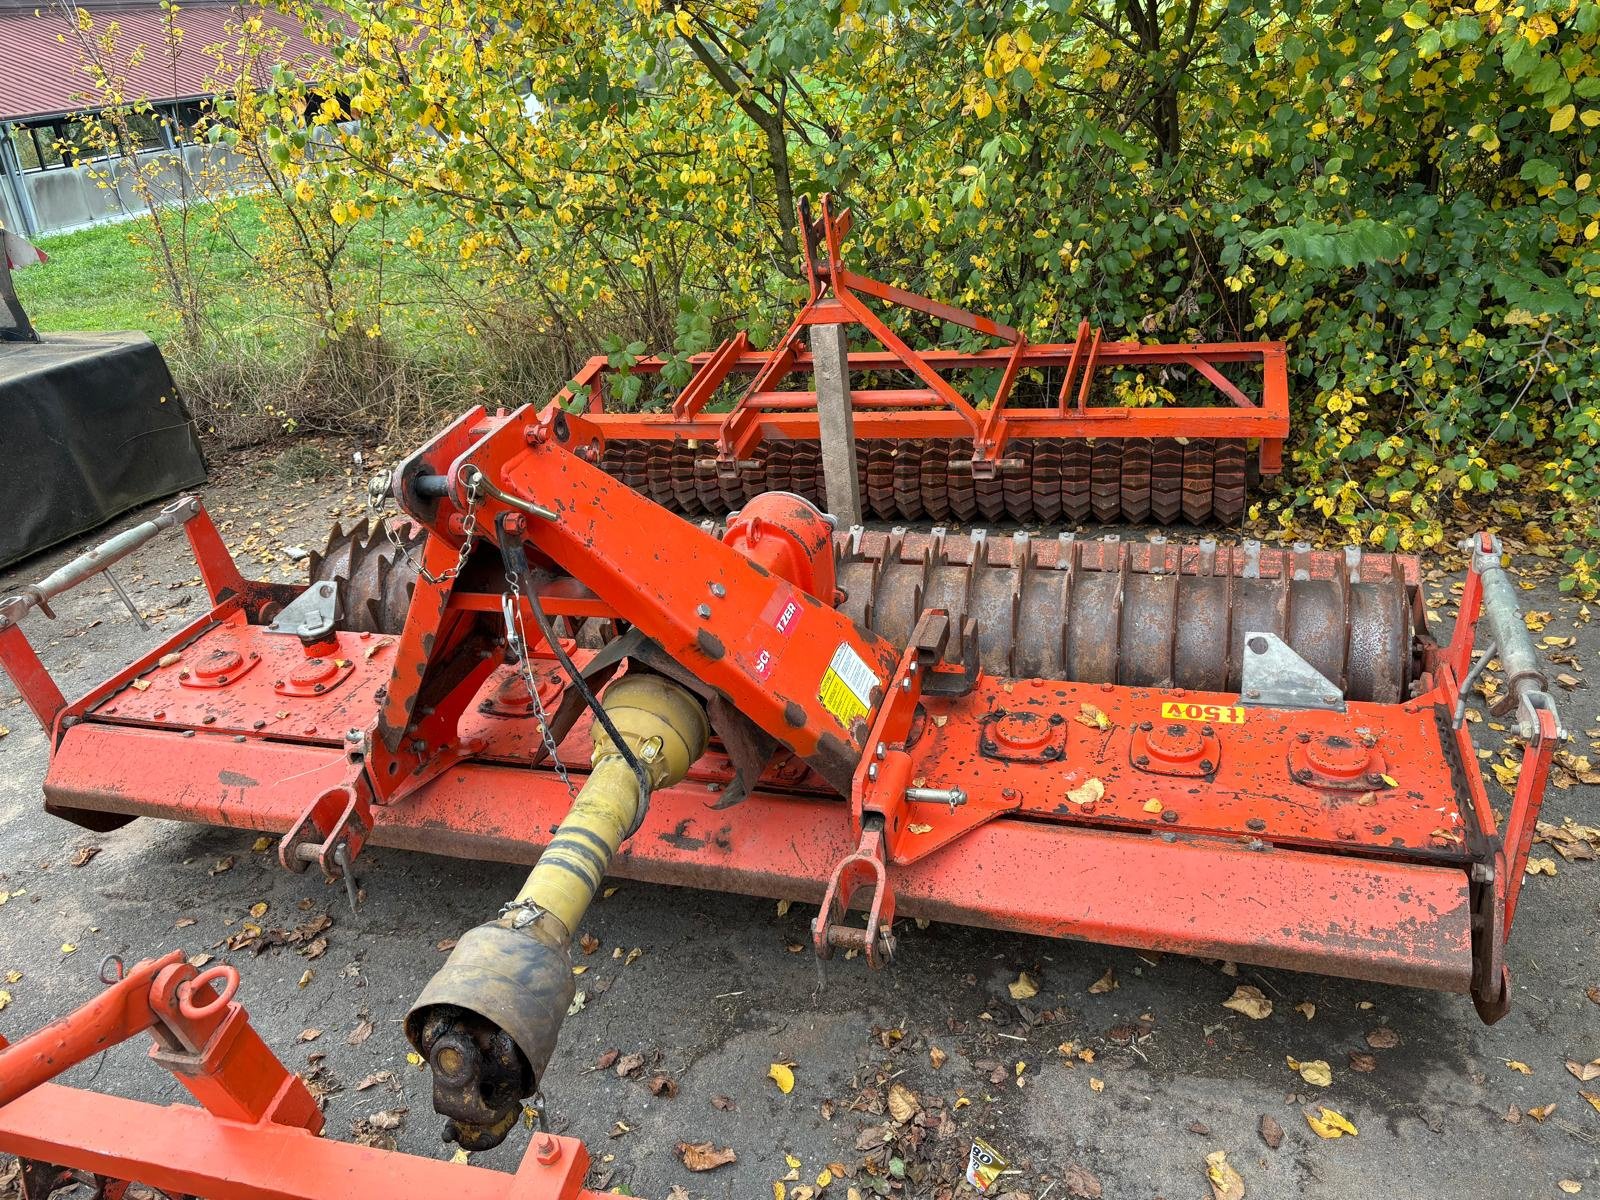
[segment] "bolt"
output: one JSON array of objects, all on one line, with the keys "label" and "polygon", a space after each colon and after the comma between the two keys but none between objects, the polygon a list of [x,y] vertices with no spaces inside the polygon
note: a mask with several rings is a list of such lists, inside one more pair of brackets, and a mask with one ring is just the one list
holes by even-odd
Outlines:
[{"label": "bolt", "polygon": [[726,594],[726,588],[720,583],[713,582],[710,586],[710,590],[712,595],[718,598],[723,598]]},{"label": "bolt", "polygon": [[345,732],[345,739],[347,743],[358,744],[362,739],[362,730],[358,728],[352,727]]},{"label": "bolt", "polygon": [[1246,824],[1248,828],[1256,832],[1264,831],[1266,827],[1266,822],[1262,819],[1258,817],[1254,817],[1247,820]]},{"label": "bolt", "polygon": [[1249,699],[1259,699],[1261,695],[1260,691],[1257,689],[1250,689],[1246,694]]},{"label": "bolt", "polygon": [[1336,692],[1324,693],[1323,699],[1325,703],[1332,704],[1338,703],[1341,699],[1340,694]]},{"label": "bolt", "polygon": [[1161,819],[1165,822],[1170,824],[1179,821],[1179,814],[1176,810],[1168,809],[1162,812]]},{"label": "bolt", "polygon": [[1209,724],[1204,724],[1201,731],[1204,737],[1214,737],[1214,728]]},{"label": "bolt", "polygon": [[703,619],[711,617],[711,610],[709,605],[702,603],[695,610],[698,617]]},{"label": "bolt", "polygon": [[1150,732],[1153,728],[1153,723],[1147,720],[1140,723],[1139,725],[1139,729],[1145,732]]},{"label": "bolt", "polygon": [[554,1137],[543,1132],[535,1142],[535,1154],[537,1161],[543,1165],[552,1165],[560,1158],[560,1146]]},{"label": "bolt", "polygon": [[1377,772],[1368,772],[1365,777],[1366,783],[1372,786],[1376,786],[1384,783],[1384,779],[1382,774]]},{"label": "bolt", "polygon": [[876,781],[878,774],[878,766],[876,762],[869,765],[868,774],[869,780]]},{"label": "bolt", "polygon": [[900,689],[905,692],[910,692],[912,685],[912,681],[909,676],[907,676],[901,680]]},{"label": "bolt", "polygon": [[1146,767],[1150,764],[1150,759],[1148,755],[1141,754],[1135,757],[1134,761],[1136,766],[1142,767]]},{"label": "bolt", "polygon": [[1306,744],[1311,741],[1311,737],[1310,733],[1302,731],[1297,734],[1297,741],[1302,744]]},{"label": "bolt", "polygon": [[1199,765],[1203,773],[1211,773],[1215,768],[1213,761],[1210,759],[1202,759]]},{"label": "bolt", "polygon": [[882,761],[886,756],[886,744],[880,740],[875,747],[875,757]]}]

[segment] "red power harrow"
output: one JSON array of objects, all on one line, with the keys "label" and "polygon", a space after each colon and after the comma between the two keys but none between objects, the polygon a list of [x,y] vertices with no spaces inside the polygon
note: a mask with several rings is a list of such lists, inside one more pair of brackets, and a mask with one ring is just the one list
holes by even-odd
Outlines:
[{"label": "red power harrow", "polygon": [[[398,468],[389,489],[408,520],[334,540],[306,588],[245,581],[192,497],[0,605],[0,659],[52,740],[44,791],[49,812],[103,831],[143,814],[279,833],[282,864],[351,878],[368,844],[536,864],[522,890],[461,940],[407,1017],[407,1035],[431,1065],[435,1105],[460,1145],[479,1149],[502,1141],[540,1083],[573,991],[569,947],[604,874],[818,903],[816,950],[856,949],[875,966],[892,957],[896,916],[914,916],[1468,993],[1486,1021],[1509,1005],[1505,949],[1559,724],[1495,539],[1475,538],[1458,622],[1448,645],[1428,634],[1412,558],[1307,549],[949,533],[838,533],[808,500],[775,492],[750,500],[725,529],[690,524],[600,470],[609,426],[551,406],[462,416]],[[213,607],[80,700],[65,701],[16,623],[29,611],[176,523],[185,527]],[[45,1090],[0,1107],[0,1147],[122,1178],[154,1176],[154,1159],[100,1146],[97,1119],[74,1123],[89,1149],[75,1156],[48,1103],[113,1114],[121,1103]],[[1466,693],[1494,657],[1525,742],[1522,772],[1503,824],[1488,801],[1464,716]],[[216,1196],[281,1194],[218,1182],[256,1140],[229,1136],[158,1147],[194,1169],[177,1189]],[[520,1196],[570,1196],[576,1183],[519,1179]],[[275,1121],[259,1106],[222,1123]],[[162,1129],[204,1126],[186,1115]]]},{"label": "red power harrow", "polygon": [[[835,216],[825,196],[814,220],[804,206],[800,215],[810,297],[772,351],[753,350],[744,331],[692,359],[696,372],[678,396],[650,401],[651,412],[607,411],[608,359],[592,357],[574,380],[606,442],[602,468],[664,506],[688,516],[727,514],[766,490],[792,491],[822,504],[824,475],[813,355],[805,339],[820,327],[859,327],[881,348],[850,351],[846,374],[855,435],[854,463],[842,458],[839,469],[855,470],[865,515],[887,520],[1084,521],[1235,523],[1243,516],[1251,474],[1277,474],[1289,421],[1285,352],[1282,343],[1154,344],[1109,341],[1083,320],[1072,343],[1032,343],[1017,329],[869,278],[844,265],[841,245],[852,224],[849,210]],[[868,298],[995,339],[995,348],[971,352],[913,349],[871,309]],[[1219,394],[1221,402],[1135,407],[1104,400],[1115,383],[1137,377],[1192,400]],[[646,357],[626,369],[652,382],[663,368],[661,359]]]}]

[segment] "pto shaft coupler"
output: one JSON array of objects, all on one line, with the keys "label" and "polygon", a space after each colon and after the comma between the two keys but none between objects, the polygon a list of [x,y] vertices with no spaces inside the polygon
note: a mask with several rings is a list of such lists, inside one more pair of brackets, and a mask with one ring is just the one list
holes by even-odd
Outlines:
[{"label": "pto shaft coupler", "polygon": [[[467,932],[406,1017],[406,1036],[432,1067],[434,1109],[446,1118],[444,1138],[475,1152],[497,1146],[517,1122],[523,1098],[535,1094],[575,991],[570,950],[572,939],[620,844],[640,826],[650,795],[598,720],[593,728],[592,772],[522,888],[496,919]],[[710,730],[700,699],[678,684],[659,676],[631,672],[607,689],[601,705],[655,789],[677,784],[706,749]]]}]

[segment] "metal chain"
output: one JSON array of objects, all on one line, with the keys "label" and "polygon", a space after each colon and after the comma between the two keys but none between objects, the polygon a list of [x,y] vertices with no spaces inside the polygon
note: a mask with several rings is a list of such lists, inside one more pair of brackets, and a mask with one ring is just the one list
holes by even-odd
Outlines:
[{"label": "metal chain", "polygon": [[368,518],[382,529],[402,560],[430,584],[435,586],[456,578],[464,567],[473,547],[477,531],[474,517],[480,498],[481,473],[474,473],[467,482],[467,505],[463,517],[466,535],[459,549],[456,564],[438,575],[434,575],[415,559],[401,538],[395,524],[387,521],[383,516],[388,503],[391,471],[383,470],[374,474],[368,482],[366,504]]},{"label": "metal chain", "polygon": [[537,682],[532,672],[521,612],[522,595],[519,582],[509,571],[505,577],[509,588],[502,596],[502,611],[506,627],[508,648],[515,654],[520,671],[538,720],[540,733],[549,758],[567,790],[570,798],[576,799],[576,790],[560,757],[546,711],[539,696]]}]

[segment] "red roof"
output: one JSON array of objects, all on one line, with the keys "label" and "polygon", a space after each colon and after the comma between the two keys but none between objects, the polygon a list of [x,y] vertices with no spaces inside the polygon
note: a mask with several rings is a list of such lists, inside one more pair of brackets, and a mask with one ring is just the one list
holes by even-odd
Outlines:
[{"label": "red roof", "polygon": [[[242,13],[239,7],[228,3],[201,3],[182,4],[176,22],[183,34],[175,67],[168,54],[165,20],[158,3],[118,4],[91,9],[97,33],[114,20],[118,26],[116,63],[107,63],[113,77],[120,73],[126,80],[127,98],[156,102],[212,95],[208,82],[216,72],[215,59],[206,48],[233,40],[224,27]],[[77,37],[60,9],[41,3],[39,8],[20,11],[0,5],[0,121],[60,115],[98,106]],[[287,63],[310,63],[326,59],[326,52],[303,36],[299,21],[271,9],[250,6],[251,14],[287,35],[283,58]],[[143,45],[143,61],[131,68],[127,65],[131,51]]]}]

